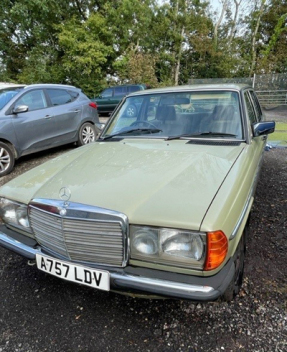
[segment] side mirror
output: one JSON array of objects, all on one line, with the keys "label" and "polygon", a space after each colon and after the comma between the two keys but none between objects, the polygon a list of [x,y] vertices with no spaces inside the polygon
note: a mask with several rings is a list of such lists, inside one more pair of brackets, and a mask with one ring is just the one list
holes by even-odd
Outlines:
[{"label": "side mirror", "polygon": [[27,112],[29,108],[27,105],[21,105],[17,106],[17,107],[13,109],[12,113],[15,114]]},{"label": "side mirror", "polygon": [[254,123],[252,126],[253,133],[254,137],[260,136],[262,135],[266,135],[274,132],[275,128],[275,122],[273,121],[263,121],[265,122]]}]

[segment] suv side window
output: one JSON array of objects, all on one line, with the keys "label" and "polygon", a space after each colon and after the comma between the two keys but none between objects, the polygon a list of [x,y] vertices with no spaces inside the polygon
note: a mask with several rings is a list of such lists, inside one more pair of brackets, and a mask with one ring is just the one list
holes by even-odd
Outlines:
[{"label": "suv side window", "polygon": [[73,101],[72,97],[67,91],[60,89],[47,89],[47,93],[50,99],[53,106],[63,105],[69,103]]},{"label": "suv side window", "polygon": [[114,90],[114,96],[123,96],[127,94],[127,87],[123,87],[119,86],[120,87],[115,87]]},{"label": "suv side window", "polygon": [[104,90],[101,95],[103,99],[104,98],[107,98],[112,97],[113,93],[113,89],[112,88],[108,88]]},{"label": "suv side window", "polygon": [[68,92],[71,96],[72,97],[72,101],[75,101],[79,96],[79,92],[70,90],[68,90]]},{"label": "suv side window", "polygon": [[130,93],[135,92],[141,90],[141,87],[136,85],[132,86],[129,86],[128,89],[129,94]]},{"label": "suv side window", "polygon": [[251,124],[257,122],[256,112],[255,111],[252,104],[251,99],[247,91],[245,92],[244,93],[244,98],[247,109],[249,119]]},{"label": "suv side window", "polygon": [[46,100],[45,95],[43,90],[34,90],[29,92],[28,92],[21,97],[15,104],[15,108],[21,105],[26,105],[29,107],[29,111],[31,111],[46,108],[48,105]]}]

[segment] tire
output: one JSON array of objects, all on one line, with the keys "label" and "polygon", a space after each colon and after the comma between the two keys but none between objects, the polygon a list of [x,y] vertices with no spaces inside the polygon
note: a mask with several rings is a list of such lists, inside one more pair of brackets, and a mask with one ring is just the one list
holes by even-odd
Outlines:
[{"label": "tire", "polygon": [[77,141],[78,146],[80,146],[88,144],[93,142],[96,140],[98,133],[98,132],[93,124],[89,123],[84,123],[81,127],[79,131],[78,142]]},{"label": "tire", "polygon": [[237,248],[233,257],[234,261],[235,268],[235,272],[232,280],[224,293],[222,297],[223,301],[229,302],[233,300],[233,299],[239,292],[242,285],[243,279],[244,270],[245,248],[246,232],[247,230],[245,229],[239,242]]},{"label": "tire", "polygon": [[14,166],[15,160],[14,154],[12,148],[6,144],[2,142],[0,142],[0,177],[8,174],[11,172]]},{"label": "tire", "polygon": [[137,110],[135,106],[136,105],[132,105],[132,104],[128,106],[125,112],[125,113],[128,117],[132,117],[136,116]]}]

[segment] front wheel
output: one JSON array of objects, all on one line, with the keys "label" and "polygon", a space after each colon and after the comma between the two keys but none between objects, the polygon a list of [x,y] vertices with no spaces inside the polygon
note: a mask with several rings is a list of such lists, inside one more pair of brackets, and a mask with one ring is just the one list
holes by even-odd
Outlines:
[{"label": "front wheel", "polygon": [[14,154],[11,148],[6,144],[2,142],[0,142],[0,176],[3,176],[9,174],[12,170],[14,166],[15,160]]},{"label": "front wheel", "polygon": [[92,124],[87,122],[82,125],[79,131],[79,135],[77,144],[80,146],[85,145],[91,143],[95,141],[98,133],[97,132],[95,126]]},{"label": "front wheel", "polygon": [[243,281],[244,266],[245,252],[245,245],[246,235],[247,229],[245,229],[239,242],[235,253],[233,257],[235,268],[235,272],[232,280],[224,293],[222,297],[224,301],[230,302],[239,292]]}]

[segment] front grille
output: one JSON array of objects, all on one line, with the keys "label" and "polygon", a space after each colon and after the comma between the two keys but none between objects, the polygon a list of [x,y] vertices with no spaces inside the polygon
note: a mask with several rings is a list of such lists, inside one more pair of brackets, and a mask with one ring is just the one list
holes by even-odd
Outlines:
[{"label": "front grille", "polygon": [[[60,215],[60,207],[54,207],[36,204],[32,204],[29,213],[31,226],[36,240],[43,248],[69,260],[78,262],[123,267],[126,258],[125,251],[126,235],[121,217],[117,218],[109,215],[104,216],[102,212],[97,215],[96,211],[91,212],[75,209],[75,204],[73,209],[65,209],[66,213],[64,217]],[[80,209],[82,205],[78,205]],[[108,219],[102,220],[106,217]]]}]

